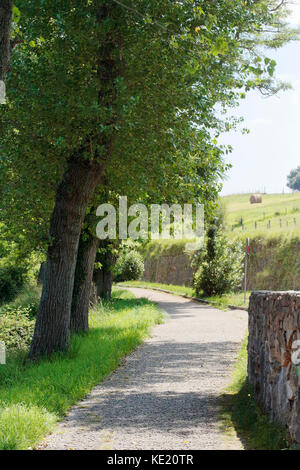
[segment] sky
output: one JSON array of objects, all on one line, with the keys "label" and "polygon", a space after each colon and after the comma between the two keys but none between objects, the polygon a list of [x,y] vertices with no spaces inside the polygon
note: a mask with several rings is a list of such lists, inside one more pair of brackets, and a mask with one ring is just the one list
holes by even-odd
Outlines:
[{"label": "sky", "polygon": [[[268,56],[274,58],[277,63],[276,74],[277,78],[289,82],[294,88],[269,98],[264,97],[257,91],[252,91],[236,110],[232,114],[245,117],[242,127],[246,127],[250,130],[250,134],[242,134],[240,130],[227,133],[222,136],[221,143],[231,145],[235,150],[226,158],[226,162],[231,163],[233,167],[229,171],[223,185],[222,195],[250,192],[261,192],[274,193],[291,192],[286,186],[287,176],[292,169],[300,165],[300,39],[285,46],[277,51],[269,51]],[[290,19],[291,25],[300,26],[300,0],[293,0],[294,4],[290,6],[292,13]]]}]

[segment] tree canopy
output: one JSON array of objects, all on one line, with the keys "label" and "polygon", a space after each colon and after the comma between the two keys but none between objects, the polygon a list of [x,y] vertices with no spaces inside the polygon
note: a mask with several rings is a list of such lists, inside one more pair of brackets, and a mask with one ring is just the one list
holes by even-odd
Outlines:
[{"label": "tree canopy", "polygon": [[295,191],[299,191],[300,189],[300,166],[299,166],[295,169],[291,170],[287,178],[287,186],[291,189]]},{"label": "tree canopy", "polygon": [[218,136],[235,125],[235,121],[226,116],[227,110],[237,105],[249,90],[258,89],[264,94],[273,93],[286,86],[273,78],[276,62],[261,53],[262,48],[278,48],[296,34],[285,24],[286,4],[270,0],[220,0],[213,2],[201,0],[154,0],[150,1],[88,0],[17,0],[16,5],[20,14],[14,23],[13,35],[17,38],[7,79],[8,100],[0,117],[0,182],[2,206],[1,217],[11,233],[21,228],[30,248],[48,245],[47,269],[32,351],[32,356],[68,348],[70,314],[79,239],[86,211],[101,195],[106,194],[111,198],[126,194],[137,202],[205,202],[208,211],[212,211],[225,169],[223,153],[230,150],[218,146]]}]

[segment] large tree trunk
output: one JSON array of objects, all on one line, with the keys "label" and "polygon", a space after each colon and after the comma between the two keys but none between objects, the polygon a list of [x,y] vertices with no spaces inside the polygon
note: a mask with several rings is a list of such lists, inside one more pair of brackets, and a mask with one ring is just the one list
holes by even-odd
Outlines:
[{"label": "large tree trunk", "polygon": [[57,191],[55,207],[51,218],[50,229],[51,244],[48,249],[47,263],[41,299],[37,317],[35,329],[29,356],[32,359],[58,351],[64,351],[68,349],[70,337],[70,319],[74,278],[79,241],[82,225],[88,204],[101,178],[101,169],[98,164],[83,160],[79,158],[71,158],[62,181]]},{"label": "large tree trunk", "polygon": [[5,82],[6,75],[8,71],[10,63],[10,54],[11,50],[10,37],[11,26],[12,22],[13,8],[13,4],[12,0],[0,0],[0,80]]},{"label": "large tree trunk", "polygon": [[71,315],[71,333],[87,332],[89,328],[89,320],[88,322],[90,300],[94,266],[97,251],[99,244],[99,239],[88,233],[83,233],[80,238],[75,275]]}]

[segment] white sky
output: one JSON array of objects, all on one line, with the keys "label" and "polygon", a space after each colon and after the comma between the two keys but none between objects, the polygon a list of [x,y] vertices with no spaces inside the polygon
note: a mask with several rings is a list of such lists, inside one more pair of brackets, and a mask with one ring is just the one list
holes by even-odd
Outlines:
[{"label": "white sky", "polygon": [[[277,77],[288,82],[293,86],[292,90],[282,92],[277,96],[266,98],[262,97],[258,92],[251,92],[241,104],[234,114],[239,116],[243,116],[245,120],[243,126],[250,129],[250,134],[243,135],[239,132],[231,132],[222,136],[221,142],[234,146],[234,151],[227,159],[233,166],[224,182],[222,194],[261,191],[265,190],[269,193],[277,193],[288,190],[286,186],[286,178],[291,169],[300,165],[300,40],[289,44],[278,51],[271,51],[267,54],[277,61]],[[290,20],[294,26],[300,25],[300,0],[294,0],[291,6],[292,12]]]}]

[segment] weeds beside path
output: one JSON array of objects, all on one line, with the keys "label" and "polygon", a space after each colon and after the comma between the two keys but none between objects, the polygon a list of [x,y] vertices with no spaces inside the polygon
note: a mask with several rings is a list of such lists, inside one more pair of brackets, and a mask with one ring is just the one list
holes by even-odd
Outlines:
[{"label": "weeds beside path", "polygon": [[246,449],[253,450],[279,450],[288,448],[290,444],[288,441],[287,433],[285,429],[271,422],[269,416],[259,405],[255,400],[253,392],[247,381],[247,337],[242,344],[234,370],[233,379],[229,386],[226,389],[221,400],[220,415],[222,420],[221,429],[229,438],[233,435],[238,435],[242,441]]}]

